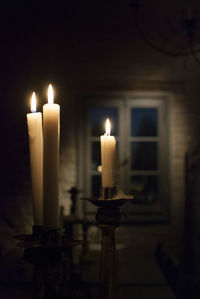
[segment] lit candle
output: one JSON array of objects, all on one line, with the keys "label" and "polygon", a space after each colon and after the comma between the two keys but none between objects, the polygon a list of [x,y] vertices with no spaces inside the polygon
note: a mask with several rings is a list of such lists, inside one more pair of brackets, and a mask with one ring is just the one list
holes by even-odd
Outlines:
[{"label": "lit candle", "polygon": [[44,227],[48,229],[56,229],[58,226],[58,212],[59,202],[58,187],[59,165],[59,154],[60,132],[60,106],[53,103],[54,99],[53,90],[51,83],[48,89],[48,104],[43,105],[43,133],[44,137],[43,166],[44,166],[43,171],[44,172],[43,179],[43,217]]},{"label": "lit candle", "polygon": [[31,105],[31,109],[32,113],[28,113],[27,116],[28,129],[29,139],[30,165],[31,171],[32,191],[33,205],[33,214],[34,224],[39,226],[43,224],[42,209],[43,187],[43,148],[42,125],[42,115],[40,112],[36,112],[36,99],[35,92],[33,92],[32,97]]},{"label": "lit candle", "polygon": [[101,155],[102,175],[102,187],[110,187],[115,186],[116,182],[115,166],[116,146],[116,141],[114,136],[110,136],[110,122],[108,118],[106,121],[106,133],[100,137],[101,143]]}]

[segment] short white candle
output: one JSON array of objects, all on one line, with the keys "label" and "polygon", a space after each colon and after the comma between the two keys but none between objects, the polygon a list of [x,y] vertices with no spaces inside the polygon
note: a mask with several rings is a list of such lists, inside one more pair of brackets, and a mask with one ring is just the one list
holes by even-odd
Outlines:
[{"label": "short white candle", "polygon": [[101,145],[101,155],[102,175],[102,187],[111,187],[115,185],[116,183],[115,165],[116,149],[116,141],[114,136],[110,136],[110,122],[108,118],[106,121],[106,133],[100,137]]},{"label": "short white candle", "polygon": [[43,224],[42,208],[43,196],[43,147],[42,124],[42,115],[40,112],[36,112],[36,97],[33,91],[31,105],[31,109],[32,113],[28,113],[27,116],[28,129],[29,139],[30,165],[31,171],[32,191],[33,207],[33,216],[34,224],[39,226]]},{"label": "short white candle", "polygon": [[53,89],[50,83],[48,90],[48,104],[43,105],[43,125],[44,145],[43,158],[44,164],[43,173],[44,171],[43,180],[43,215],[44,227],[48,229],[54,229],[58,228],[58,219],[59,197],[59,181],[58,183],[59,175],[59,154],[60,132],[60,106],[53,103]]}]

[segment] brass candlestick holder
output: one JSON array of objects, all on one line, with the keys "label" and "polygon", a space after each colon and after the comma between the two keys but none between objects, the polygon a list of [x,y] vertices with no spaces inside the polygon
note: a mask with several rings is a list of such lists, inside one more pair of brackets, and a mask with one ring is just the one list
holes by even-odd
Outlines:
[{"label": "brass candlestick holder", "polygon": [[82,244],[82,242],[77,240],[70,240],[68,241],[64,234],[62,236],[59,229],[51,230],[45,230],[41,227],[35,227],[34,225],[32,234],[28,234],[18,235],[14,237],[19,240],[18,246],[25,248],[24,251],[23,258],[28,262],[33,265],[33,290],[32,294],[34,299],[59,299],[63,297],[64,290],[63,271],[63,267],[65,259],[65,255],[71,247],[76,246]]},{"label": "brass candlestick holder", "polygon": [[101,229],[102,235],[101,248],[101,252],[100,269],[99,278],[98,299],[118,299],[117,280],[116,254],[115,239],[115,228],[120,225],[120,207],[124,204],[132,200],[134,196],[129,196],[120,191],[117,192],[117,189],[114,187],[107,187],[101,189],[101,194],[99,198],[85,198],[91,203],[98,207],[96,216],[97,226]]}]

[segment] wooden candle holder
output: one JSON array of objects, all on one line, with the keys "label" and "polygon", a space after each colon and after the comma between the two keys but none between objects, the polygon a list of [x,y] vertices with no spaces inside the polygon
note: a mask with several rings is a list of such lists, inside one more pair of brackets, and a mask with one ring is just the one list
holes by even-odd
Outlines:
[{"label": "wooden candle holder", "polygon": [[115,237],[115,228],[120,225],[120,207],[125,203],[131,200],[134,197],[127,196],[127,198],[109,199],[97,199],[87,198],[87,200],[93,204],[98,207],[96,218],[97,224],[100,229],[102,233],[101,250],[101,254],[100,269],[99,278],[98,299],[118,299],[117,280],[116,256]]}]

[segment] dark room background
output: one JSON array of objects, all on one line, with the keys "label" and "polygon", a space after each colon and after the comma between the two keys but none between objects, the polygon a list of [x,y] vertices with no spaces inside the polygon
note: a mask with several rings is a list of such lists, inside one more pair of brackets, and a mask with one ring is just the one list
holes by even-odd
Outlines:
[{"label": "dark room background", "polygon": [[[113,134],[117,139],[119,160],[120,182],[125,193],[135,195],[134,203],[123,208],[122,221],[127,224],[120,227],[117,236],[119,244],[132,248],[130,258],[131,267],[137,267],[142,278],[141,267],[134,264],[141,247],[153,255],[159,244],[167,255],[182,271],[175,289],[175,294],[181,298],[183,284],[188,284],[190,288],[199,290],[200,274],[200,178],[199,174],[200,156],[199,152],[200,126],[200,50],[200,3],[196,1],[159,1],[101,0],[69,1],[8,1],[0,3],[0,102],[1,144],[0,149],[1,163],[0,180],[1,184],[0,209],[0,257],[1,263],[0,284],[5,285],[10,280],[10,284],[16,283],[16,265],[20,264],[22,252],[17,246],[13,236],[20,233],[30,233],[33,222],[32,215],[31,190],[28,138],[26,115],[30,110],[30,99],[32,91],[36,91],[39,112],[47,100],[47,87],[50,82],[55,89],[55,101],[61,106],[61,132],[59,198],[63,217],[69,217],[71,203],[68,189],[75,187],[80,190],[79,197],[99,196],[100,174],[97,169],[100,164],[99,136],[104,134],[104,121],[109,115],[113,126]],[[78,199],[77,208],[77,218],[94,220],[96,208]],[[92,225],[88,231],[88,240],[92,244],[100,240],[96,226]],[[121,279],[127,281],[128,263],[120,265]],[[81,230],[77,228],[75,233],[82,238]],[[152,44],[147,42],[146,37],[152,40]],[[76,263],[80,253],[75,254]],[[147,271],[149,281],[152,273]],[[193,54],[191,47],[198,51]],[[134,287],[131,294],[134,299]],[[133,274],[134,281],[139,282]]]}]

